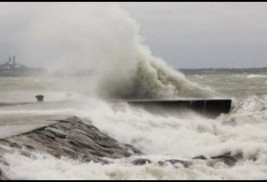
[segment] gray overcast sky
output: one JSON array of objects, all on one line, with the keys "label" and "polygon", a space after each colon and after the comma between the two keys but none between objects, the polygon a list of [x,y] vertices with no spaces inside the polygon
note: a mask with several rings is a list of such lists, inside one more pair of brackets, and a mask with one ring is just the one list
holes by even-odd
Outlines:
[{"label": "gray overcast sky", "polygon": [[[267,2],[242,2],[238,3],[230,2],[119,2],[120,7],[129,12],[131,18],[135,19],[140,26],[140,34],[143,36],[145,44],[149,45],[153,54],[161,58],[170,65],[177,68],[238,67],[260,67],[267,66]],[[103,7],[100,11],[92,9],[88,11],[85,5],[83,9],[68,7],[69,14],[58,6],[53,7],[48,3],[0,3],[0,63],[7,59],[8,55],[16,55],[18,60],[28,65],[35,66],[39,65],[42,66],[48,65],[47,61],[53,62],[52,58],[57,56],[58,59],[70,59],[75,58],[81,54],[80,59],[89,59],[88,54],[88,50],[92,49],[91,54],[97,54],[101,48],[110,42],[114,42],[111,37],[106,37],[106,44],[100,44],[97,38],[101,38],[101,32],[108,33],[111,26],[117,26],[120,30],[120,24],[116,17],[112,19]],[[127,27],[130,32],[122,36],[131,37],[131,25],[127,24],[127,19],[121,21],[126,23]],[[93,38],[98,45],[90,45],[90,42]],[[84,3],[93,5],[88,2],[76,3],[83,7]],[[86,35],[88,26],[91,36]],[[125,39],[121,38],[120,42],[125,44]],[[118,35],[114,29],[112,36]],[[95,51],[95,46],[99,46],[99,50]],[[101,19],[107,19],[110,23],[105,22]],[[40,56],[44,59],[36,61]],[[63,21],[65,27],[60,27]],[[71,51],[78,54],[68,54]],[[131,46],[124,48],[130,50]],[[107,11],[113,13],[112,9]],[[104,18],[97,18],[102,15]],[[95,19],[93,14],[97,14]],[[93,46],[88,48],[85,46]],[[98,59],[98,55],[94,57]]]},{"label": "gray overcast sky", "polygon": [[154,55],[161,57],[172,66],[182,68],[221,67],[256,67],[267,66],[267,3],[265,2],[179,2],[132,2],[128,3],[121,3],[122,7],[130,12],[130,14],[140,25],[140,32],[145,39],[145,41],[150,47]]}]

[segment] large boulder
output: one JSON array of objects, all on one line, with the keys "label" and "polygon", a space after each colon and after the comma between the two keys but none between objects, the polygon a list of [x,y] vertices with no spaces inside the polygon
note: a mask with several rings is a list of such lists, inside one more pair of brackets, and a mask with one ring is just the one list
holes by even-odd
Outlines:
[{"label": "large boulder", "polygon": [[91,161],[104,163],[108,163],[108,161],[104,160],[103,157],[110,158],[117,158],[128,157],[134,154],[137,155],[142,154],[142,152],[134,147],[130,145],[122,143],[100,131],[100,130],[88,122],[85,122],[80,119],[76,117],[73,117],[62,120],[58,120],[56,123],[14,136],[2,139],[0,139],[0,145],[3,145],[23,151],[41,151],[52,155],[59,158],[64,156],[73,159],[78,159],[82,161]]}]

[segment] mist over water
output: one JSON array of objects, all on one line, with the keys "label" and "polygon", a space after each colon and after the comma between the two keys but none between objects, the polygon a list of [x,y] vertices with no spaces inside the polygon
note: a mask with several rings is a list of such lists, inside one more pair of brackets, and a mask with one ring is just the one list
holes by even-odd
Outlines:
[{"label": "mist over water", "polygon": [[[266,75],[198,75],[186,76],[170,67],[161,59],[154,56],[147,45],[144,45],[139,30],[139,25],[127,12],[114,3],[52,3],[35,3],[31,4],[9,3],[2,3],[0,7],[0,30],[5,30],[5,36],[12,35],[10,39],[3,39],[8,47],[6,51],[9,55],[15,53],[20,60],[36,60],[33,66],[45,65],[49,70],[49,75],[42,77],[0,77],[0,102],[33,102],[35,94],[45,94],[45,103],[1,107],[0,114],[0,129],[3,135],[8,135],[26,130],[35,125],[37,121],[28,118],[63,117],[70,115],[75,115],[91,122],[102,131],[118,140],[132,145],[143,151],[153,163],[143,166],[135,166],[130,163],[131,159],[136,157],[112,160],[112,164],[104,165],[91,162],[83,163],[79,161],[62,158],[58,159],[47,154],[33,152],[34,157],[29,157],[16,153],[8,153],[3,157],[11,166],[0,166],[9,178],[14,179],[266,179],[267,163],[266,131],[267,105],[266,88]],[[131,106],[124,102],[117,104],[107,102],[111,99],[169,99],[199,97],[204,98],[223,97],[227,97],[233,99],[233,108],[229,114],[223,114],[214,119],[205,118],[191,111],[172,113],[165,111],[155,113]],[[231,168],[222,163],[212,166],[203,161],[197,161],[192,167],[155,166],[156,161],[164,159],[189,159],[198,155],[212,156],[222,154],[229,151],[235,154],[242,152],[243,159]],[[97,72],[92,75],[79,76],[67,75],[74,69],[93,69]],[[11,33],[4,29],[11,24],[15,27]],[[56,72],[67,73],[62,76],[54,76]],[[13,21],[6,21],[4,16],[10,16]],[[18,11],[14,12],[10,6],[14,6]]]}]

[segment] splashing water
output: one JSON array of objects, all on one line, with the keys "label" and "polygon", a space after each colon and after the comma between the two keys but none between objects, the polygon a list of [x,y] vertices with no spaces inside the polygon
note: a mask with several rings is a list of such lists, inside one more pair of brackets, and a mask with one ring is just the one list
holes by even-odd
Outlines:
[{"label": "splashing water", "polygon": [[[229,151],[236,153],[241,151],[244,157],[237,165],[231,168],[222,164],[211,167],[205,162],[199,161],[189,168],[168,166],[162,167],[151,164],[140,166],[135,166],[130,163],[130,159],[113,160],[113,164],[106,165],[91,163],[84,163],[63,158],[58,159],[44,153],[36,153],[33,158],[14,153],[8,153],[1,157],[11,165],[7,166],[1,164],[1,168],[9,178],[14,179],[266,179],[267,169],[266,125],[267,111],[266,90],[264,77],[247,76],[251,82],[229,75],[233,81],[237,78],[236,82],[225,80],[227,86],[221,89],[238,97],[241,92],[244,98],[243,102],[237,101],[232,113],[213,119],[208,119],[191,112],[172,114],[167,112],[161,115],[130,107],[125,102],[121,110],[116,110],[104,101],[85,98],[84,89],[94,90],[94,86],[88,88],[84,85],[96,84],[96,94],[105,98],[167,98],[190,97],[212,97],[219,94],[212,90],[204,88],[188,79],[182,74],[171,68],[162,60],[153,56],[148,47],[142,44],[138,24],[131,18],[127,12],[114,5],[96,5],[92,7],[87,4],[80,6],[74,3],[67,6],[57,3],[52,7],[44,3],[44,11],[40,5],[38,11],[29,11],[37,6],[25,9],[35,15],[30,21],[23,17],[27,24],[24,31],[31,30],[24,36],[27,41],[15,45],[21,48],[26,48],[32,52],[17,53],[26,60],[30,58],[50,62],[50,66],[54,69],[79,65],[89,67],[92,62],[97,63],[98,74],[97,78],[91,79],[83,78],[83,82],[77,83],[81,78],[74,79],[73,84],[66,86],[71,79],[66,78],[62,85],[62,79],[56,79],[55,83],[47,82],[45,77],[41,82],[34,82],[35,78],[22,78],[16,82],[9,78],[3,78],[1,84],[5,83],[5,89],[0,88],[0,98],[6,98],[8,92],[10,98],[14,99],[13,92],[16,87],[16,102],[24,96],[26,100],[32,97],[33,92],[45,92],[51,103],[1,108],[0,117],[36,116],[57,115],[61,116],[69,114],[90,119],[94,125],[109,135],[120,141],[131,144],[145,152],[147,158],[151,159],[153,162],[165,158],[189,158],[202,154],[208,156],[218,155]],[[69,91],[75,92],[84,103],[76,103],[71,100],[67,102],[56,103],[51,101],[66,99],[61,95],[69,93]],[[214,76],[203,76],[202,80],[210,80],[211,87],[217,84],[217,88],[222,87],[220,81],[225,78],[220,75]],[[12,124],[1,120],[1,127],[10,124],[10,128],[16,128]],[[247,92],[249,88],[245,83],[249,85],[255,82],[257,87]],[[29,120],[25,120],[21,117],[20,123],[34,124]],[[250,96],[258,92],[263,96]],[[22,12],[10,12],[12,15]],[[3,21],[1,28],[6,27]],[[259,90],[259,86],[265,87]]]},{"label": "splashing water", "polygon": [[[149,98],[166,99],[182,97],[213,97],[220,94],[210,89],[204,88],[197,84],[186,79],[185,75],[173,69],[166,64],[162,59],[154,57],[149,49],[149,47],[142,44],[140,36],[136,30],[135,38],[133,38],[134,52],[132,52],[133,56],[128,60],[122,60],[118,63],[117,67],[106,65],[108,69],[103,69],[105,70],[104,74],[99,77],[98,93],[102,96],[106,97],[117,98],[133,98],[137,99],[142,98]],[[131,67],[126,69],[123,65],[131,65]],[[128,70],[125,75],[124,69]],[[135,20],[131,22],[136,24]],[[114,64],[113,61],[109,63]]]}]

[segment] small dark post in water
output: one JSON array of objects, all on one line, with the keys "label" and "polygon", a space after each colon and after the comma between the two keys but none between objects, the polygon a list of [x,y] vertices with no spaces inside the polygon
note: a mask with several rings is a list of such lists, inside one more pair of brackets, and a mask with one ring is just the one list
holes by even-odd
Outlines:
[{"label": "small dark post in water", "polygon": [[37,95],[34,97],[36,97],[38,102],[43,102],[43,100],[44,96],[42,95]]}]

